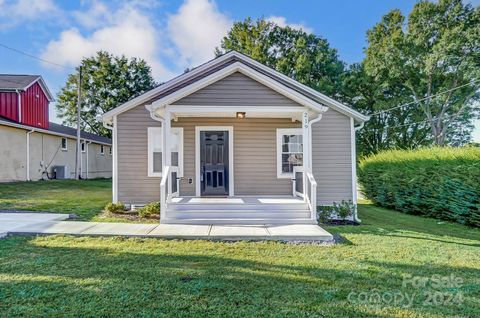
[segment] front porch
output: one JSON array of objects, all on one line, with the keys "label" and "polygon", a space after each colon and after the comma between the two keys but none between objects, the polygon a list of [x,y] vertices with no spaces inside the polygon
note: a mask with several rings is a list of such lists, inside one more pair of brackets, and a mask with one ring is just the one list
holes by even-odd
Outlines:
[{"label": "front porch", "polygon": [[[321,114],[309,112],[305,107],[274,109],[270,107],[259,107],[251,108],[239,107],[220,114],[212,111],[211,107],[170,105],[156,110],[150,108],[153,117],[161,121],[162,129],[160,200],[162,209],[161,223],[198,224],[316,224],[316,182],[311,171],[311,118],[319,120]],[[236,110],[243,110],[238,117]]]}]

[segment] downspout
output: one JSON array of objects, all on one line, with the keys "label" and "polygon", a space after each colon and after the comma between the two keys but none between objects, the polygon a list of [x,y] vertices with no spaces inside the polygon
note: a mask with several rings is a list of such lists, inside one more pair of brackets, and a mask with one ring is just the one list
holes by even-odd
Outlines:
[{"label": "downspout", "polygon": [[85,179],[88,179],[89,169],[89,147],[88,147],[91,142],[92,141],[85,141],[86,153],[86,170],[85,168],[86,174]]},{"label": "downspout", "polygon": [[[355,162],[353,163],[355,168],[355,191],[358,192],[357,186],[358,186],[356,175],[356,132],[364,127],[365,122],[361,122],[359,126],[355,127],[354,125],[354,130],[353,137],[354,139],[352,143],[353,143],[353,145],[355,153]],[[358,218],[358,206],[357,202],[355,202],[356,206],[355,210],[354,219],[356,222],[361,223],[361,219]],[[355,193],[355,198],[357,198],[357,193]]]},{"label": "downspout", "polygon": [[21,100],[21,94],[19,90],[17,89],[16,88],[17,98],[18,115],[18,122],[21,123],[22,123],[22,117]]},{"label": "downspout", "polygon": [[310,150],[309,167],[308,167],[312,172],[313,174],[313,160],[312,141],[312,125],[318,122],[322,119],[323,113],[320,113],[318,116],[310,121],[309,120],[308,142],[310,146]]},{"label": "downspout", "polygon": [[34,132],[36,130],[32,129],[31,130],[27,132],[26,137],[26,181],[31,181],[30,176],[30,165],[29,167],[30,161],[30,146],[29,148],[30,142],[30,134]]}]

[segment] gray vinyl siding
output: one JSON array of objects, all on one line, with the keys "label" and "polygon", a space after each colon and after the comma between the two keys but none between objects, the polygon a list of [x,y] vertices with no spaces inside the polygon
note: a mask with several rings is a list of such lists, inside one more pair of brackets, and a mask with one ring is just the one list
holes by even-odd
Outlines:
[{"label": "gray vinyl siding", "polygon": [[[291,119],[249,118],[244,119],[228,118],[179,118],[177,122],[172,122],[172,127],[183,127],[184,141],[184,177],[180,182],[180,195],[195,196],[195,126],[233,126],[234,157],[233,161],[234,169],[234,195],[289,195],[292,191],[292,183],[290,179],[277,179],[277,173],[276,132],[277,128],[297,128],[301,126],[298,122],[292,123]],[[188,184],[188,178],[192,178],[192,184]]]},{"label": "gray vinyl siding", "polygon": [[264,85],[239,72],[236,72],[212,84],[189,95],[173,103],[173,105],[192,105],[215,106],[300,106],[299,104],[284,96]]},{"label": "gray vinyl siding", "polygon": [[[172,122],[172,127],[183,127],[184,143],[184,176],[180,182],[180,195],[195,196],[195,126],[233,126],[234,145],[234,187],[235,195],[287,195],[291,193],[291,179],[277,179],[276,152],[276,128],[300,128],[300,122],[292,123],[291,119],[271,119],[253,118],[249,119],[223,118],[179,118],[177,122]],[[118,177],[118,200],[128,204],[135,203],[140,204],[159,200],[159,177],[148,177],[148,161],[147,157],[148,147],[148,127],[160,126],[159,122],[152,120],[142,105],[121,114],[117,117]],[[193,180],[192,184],[187,183],[189,178]]]},{"label": "gray vinyl siding", "polygon": [[321,120],[313,125],[312,130],[312,163],[313,173],[317,183],[317,201],[318,205],[323,205],[332,204],[332,202],[339,202],[352,199],[352,194],[351,129],[350,118],[330,108],[323,116]]},{"label": "gray vinyl siding", "polygon": [[149,113],[144,106],[138,106],[117,116],[117,128],[118,168],[118,200],[128,204],[135,203],[140,204],[159,200],[159,189],[160,177],[148,177],[148,127],[160,127],[161,123],[150,118]]}]

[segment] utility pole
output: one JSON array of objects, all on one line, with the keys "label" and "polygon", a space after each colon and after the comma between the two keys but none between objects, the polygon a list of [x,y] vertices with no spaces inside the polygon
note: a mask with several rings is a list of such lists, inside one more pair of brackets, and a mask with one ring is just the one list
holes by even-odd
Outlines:
[{"label": "utility pole", "polygon": [[81,168],[80,170],[81,162],[81,131],[80,127],[81,123],[81,88],[82,72],[82,68],[83,67],[79,66],[79,70],[77,88],[77,95],[78,93],[77,100],[77,133],[76,152],[75,171],[75,175],[77,180],[81,179]]}]

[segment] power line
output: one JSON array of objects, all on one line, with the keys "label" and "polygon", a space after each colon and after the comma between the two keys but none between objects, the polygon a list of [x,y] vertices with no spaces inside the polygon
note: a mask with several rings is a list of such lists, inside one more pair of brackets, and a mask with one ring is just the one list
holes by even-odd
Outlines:
[{"label": "power line", "polygon": [[33,55],[23,51],[17,49],[6,45],[1,43],[0,42],[0,46],[4,48],[12,51],[25,56],[50,64],[55,66],[69,70],[74,70],[74,68],[65,66],[39,57]]},{"label": "power line", "polygon": [[[401,127],[410,126],[417,124],[426,123],[430,122],[430,120],[426,119],[426,120],[415,122],[407,124],[397,125],[386,127],[387,130],[390,129]],[[468,110],[471,110],[468,108],[466,108],[462,110],[455,114],[445,116],[444,119],[448,119],[452,118],[453,119],[459,116],[460,116],[460,114]],[[433,118],[432,121],[438,121],[441,119],[437,117],[435,118]],[[474,109],[476,108],[475,106]]]},{"label": "power line", "polygon": [[411,105],[411,104],[415,104],[422,101],[427,99],[436,97],[443,94],[459,89],[473,84],[477,82],[480,82],[480,79],[476,79],[474,80],[473,80],[468,83],[449,89],[430,96],[429,97],[425,97],[411,102],[397,106],[384,110],[382,110],[372,114],[371,116],[375,116],[400,108]]}]

